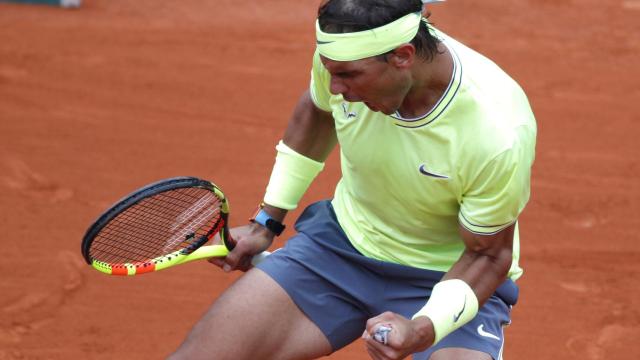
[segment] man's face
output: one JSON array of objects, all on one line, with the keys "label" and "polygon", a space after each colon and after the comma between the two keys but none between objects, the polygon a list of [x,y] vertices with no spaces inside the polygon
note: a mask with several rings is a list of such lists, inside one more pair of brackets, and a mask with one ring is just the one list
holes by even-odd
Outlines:
[{"label": "man's face", "polygon": [[398,110],[410,87],[409,75],[407,71],[402,71],[390,63],[372,57],[354,61],[334,61],[321,56],[322,62],[331,75],[330,92],[335,95],[341,94],[346,101],[353,102],[364,102],[369,109],[389,115]]}]

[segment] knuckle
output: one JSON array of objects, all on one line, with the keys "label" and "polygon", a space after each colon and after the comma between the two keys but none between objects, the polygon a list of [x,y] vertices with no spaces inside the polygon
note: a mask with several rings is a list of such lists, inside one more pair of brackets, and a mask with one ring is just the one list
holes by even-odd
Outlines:
[{"label": "knuckle", "polygon": [[248,250],[250,243],[249,245],[249,241],[247,241],[244,239],[241,240],[243,241],[239,241],[236,246],[238,250],[244,253]]},{"label": "knuckle", "polygon": [[236,267],[238,263],[238,257],[236,253],[232,252],[228,254],[225,259],[225,263],[232,267]]},{"label": "knuckle", "polygon": [[376,323],[377,322],[376,318],[369,318],[366,323],[366,327],[367,329],[371,329]]}]

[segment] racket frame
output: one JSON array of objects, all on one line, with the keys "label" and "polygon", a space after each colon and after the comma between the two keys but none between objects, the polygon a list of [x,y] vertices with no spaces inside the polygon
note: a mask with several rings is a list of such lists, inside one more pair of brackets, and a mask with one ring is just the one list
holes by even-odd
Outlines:
[{"label": "racket frame", "polygon": [[[122,198],[97,218],[95,222],[90,226],[83,238],[81,251],[86,262],[100,272],[112,275],[136,275],[160,270],[183,263],[206,258],[226,256],[233,248],[235,244],[230,240],[229,231],[227,226],[229,213],[228,201],[220,188],[211,182],[193,177],[176,177],[158,181],[147,185]],[[163,192],[177,189],[193,187],[202,188],[212,191],[221,200],[220,211],[220,216],[218,220],[207,234],[201,236],[189,246],[175,251],[146,261],[117,264],[100,261],[91,257],[90,251],[93,240],[107,224],[121,213],[145,199]],[[216,233],[220,234],[222,245],[201,246],[210,240]]]}]

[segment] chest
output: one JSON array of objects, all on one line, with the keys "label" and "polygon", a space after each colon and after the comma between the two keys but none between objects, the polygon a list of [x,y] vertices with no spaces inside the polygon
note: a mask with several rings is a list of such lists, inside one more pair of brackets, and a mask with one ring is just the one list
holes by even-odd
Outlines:
[{"label": "chest", "polygon": [[341,152],[343,178],[357,191],[368,194],[378,194],[402,203],[413,203],[415,207],[422,204],[432,210],[438,207],[447,212],[456,207],[461,196],[455,156],[455,129],[450,129],[444,123],[440,124],[435,123],[419,128],[407,128],[397,125],[393,118],[358,106],[350,106],[346,102],[334,108],[334,116]]}]

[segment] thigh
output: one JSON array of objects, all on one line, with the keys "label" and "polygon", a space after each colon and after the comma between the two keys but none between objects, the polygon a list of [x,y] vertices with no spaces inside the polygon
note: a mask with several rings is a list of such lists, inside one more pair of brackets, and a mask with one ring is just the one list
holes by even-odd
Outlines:
[{"label": "thigh", "polygon": [[491,356],[485,353],[479,351],[467,349],[459,348],[444,348],[446,349],[441,349],[433,353],[429,359],[430,360],[492,360]]},{"label": "thigh", "polygon": [[297,307],[282,288],[261,270],[253,269],[244,275],[226,291],[212,306],[205,315],[194,327],[184,342],[170,359],[310,359],[327,355],[332,349],[324,334]]},{"label": "thigh", "polygon": [[[285,247],[272,254],[258,266],[262,270],[282,287],[293,301],[320,330],[331,344],[332,350],[336,351],[359,338],[365,329],[366,321],[371,316],[366,310],[363,301],[379,296],[382,287],[370,278],[367,273],[337,252],[319,244],[304,234],[297,234],[286,243]],[[378,293],[371,285],[379,285]]]}]

